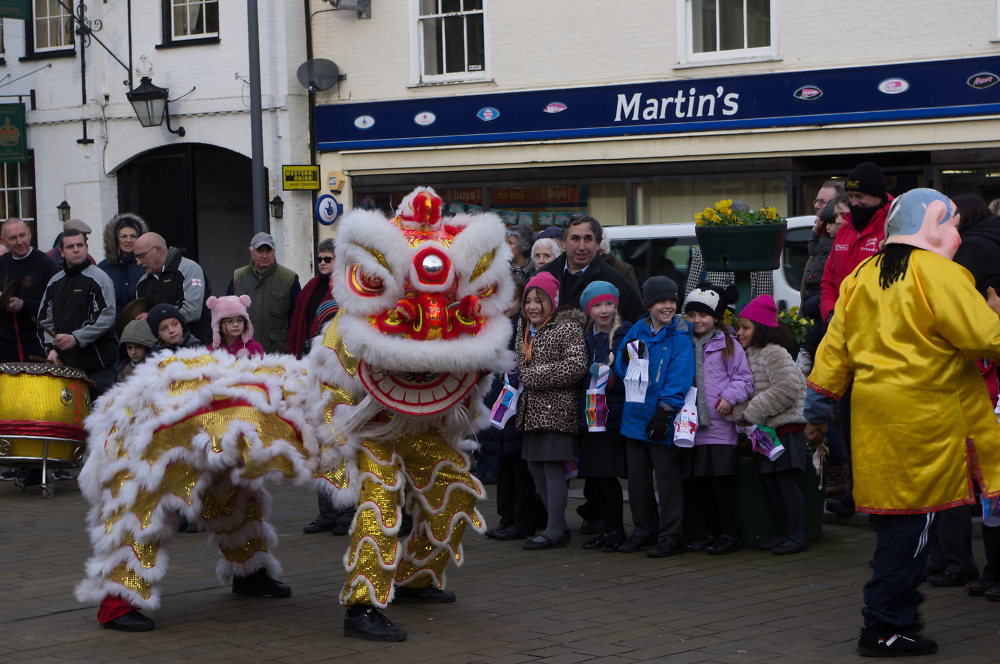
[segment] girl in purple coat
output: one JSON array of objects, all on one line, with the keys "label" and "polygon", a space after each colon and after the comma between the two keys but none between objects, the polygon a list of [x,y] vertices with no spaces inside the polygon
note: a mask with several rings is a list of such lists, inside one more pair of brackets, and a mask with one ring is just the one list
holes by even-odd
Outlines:
[{"label": "girl in purple coat", "polygon": [[737,436],[734,423],[725,419],[735,405],[746,401],[753,392],[753,376],[742,347],[736,342],[733,331],[722,321],[727,304],[735,304],[739,293],[733,285],[722,291],[708,283],[702,283],[688,295],[684,309],[691,327],[696,365],[695,385],[697,393],[698,428],[695,435],[694,447],[682,450],[681,461],[682,478],[694,481],[703,508],[707,537],[689,544],[688,549],[717,555],[731,553],[741,548],[741,541],[736,532],[735,509],[735,477],[738,471]]}]

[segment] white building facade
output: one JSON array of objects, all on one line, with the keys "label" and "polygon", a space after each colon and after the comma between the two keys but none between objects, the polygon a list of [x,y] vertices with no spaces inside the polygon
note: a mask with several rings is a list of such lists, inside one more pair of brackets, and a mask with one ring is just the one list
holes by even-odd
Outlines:
[{"label": "white building facade", "polygon": [[498,210],[509,223],[525,223],[539,229],[575,211],[588,211],[607,225],[693,222],[693,214],[723,198],[744,199],[753,206],[774,205],[783,216],[810,213],[815,192],[828,177],[844,177],[858,162],[873,161],[884,167],[892,194],[927,185],[951,194],[978,193],[990,200],[1000,192],[1000,4],[997,0],[845,2],[769,0],[643,0],[622,4],[560,0],[524,4],[491,0],[374,0],[371,20],[358,20],[354,12],[338,11],[315,16],[315,54],[335,61],[348,80],[317,98],[316,123],[322,170],[346,173],[345,206],[392,208],[415,184],[435,186],[451,207]]},{"label": "white building facade", "polygon": [[[67,7],[79,14],[80,0],[41,0],[29,3],[33,13],[28,21],[4,19],[3,26],[2,94],[25,94],[29,162],[4,165],[5,216],[22,216],[34,229],[38,248],[48,250],[61,229],[56,206],[66,200],[74,218],[82,219],[96,231],[90,241],[91,254],[99,261],[104,255],[100,230],[119,212],[136,212],[172,245],[203,265],[216,295],[223,294],[234,269],[248,263],[247,247],[253,233],[249,80],[246,3],[235,0],[115,0],[87,4],[85,17],[94,31],[90,42],[74,34]],[[280,262],[297,271],[305,282],[312,274],[312,198],[308,192],[282,192],[280,166],[309,163],[307,95],[294,76],[305,56],[303,6],[299,3],[260,3],[260,28],[264,158],[268,174],[268,199],[279,194],[284,201],[283,218],[269,220]],[[131,13],[132,86],[138,87],[144,75],[169,92],[169,125],[174,131],[183,126],[184,136],[168,131],[168,123],[143,129],[125,94],[129,92],[129,9]],[[107,54],[98,39],[115,55]]]}]

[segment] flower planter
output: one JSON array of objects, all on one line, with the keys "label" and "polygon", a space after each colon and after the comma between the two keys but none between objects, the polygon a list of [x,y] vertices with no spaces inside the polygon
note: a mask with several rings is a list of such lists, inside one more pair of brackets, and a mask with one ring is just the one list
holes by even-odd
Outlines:
[{"label": "flower planter", "polygon": [[744,226],[696,226],[696,233],[706,269],[712,271],[744,272],[757,271],[770,271],[780,268],[787,223]]},{"label": "flower planter", "polygon": [[[736,514],[737,528],[745,547],[756,547],[759,543],[771,540],[781,535],[780,526],[775,515],[759,472],[757,456],[740,457],[736,486]],[[811,464],[807,470],[796,474],[796,480],[803,495],[804,509],[804,530],[809,541],[816,541],[822,538],[822,521],[825,498],[825,489],[819,489],[819,478]],[[701,538],[705,533],[704,519],[700,502],[692,490],[689,482],[685,482],[684,499],[684,537],[689,541]]]}]

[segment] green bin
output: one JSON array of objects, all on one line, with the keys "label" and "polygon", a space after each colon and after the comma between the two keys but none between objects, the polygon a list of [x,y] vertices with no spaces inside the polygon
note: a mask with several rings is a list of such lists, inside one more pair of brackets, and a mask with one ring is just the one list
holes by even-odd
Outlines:
[{"label": "green bin", "polygon": [[786,223],[748,226],[696,226],[696,234],[707,270],[712,271],[747,272],[752,271],[771,271],[781,268],[781,257],[787,225]]}]

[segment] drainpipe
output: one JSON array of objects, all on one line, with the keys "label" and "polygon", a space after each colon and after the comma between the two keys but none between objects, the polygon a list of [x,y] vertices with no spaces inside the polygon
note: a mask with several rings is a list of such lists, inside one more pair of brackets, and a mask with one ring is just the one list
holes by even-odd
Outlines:
[{"label": "drainpipe", "polygon": [[[308,97],[307,103],[308,107],[308,129],[310,156],[310,165],[316,165],[315,115],[315,93],[310,86],[307,93]],[[309,216],[312,226],[312,246],[313,250],[310,260],[314,274],[316,270],[315,261],[318,245],[318,227],[314,215],[317,194],[316,190],[310,190],[311,196],[311,205],[309,211]],[[310,0],[304,0],[305,37],[307,61],[313,59],[312,34],[311,23]],[[323,174],[320,172],[320,182],[323,182]]]}]

